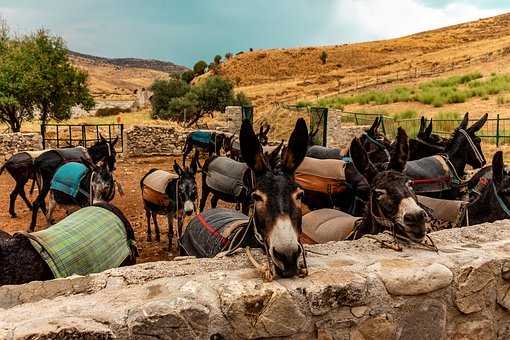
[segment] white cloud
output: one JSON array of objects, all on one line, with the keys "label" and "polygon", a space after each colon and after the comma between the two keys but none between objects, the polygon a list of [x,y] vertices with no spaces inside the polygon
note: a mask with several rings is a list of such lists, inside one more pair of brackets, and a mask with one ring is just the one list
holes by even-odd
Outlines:
[{"label": "white cloud", "polygon": [[336,23],[333,25],[340,29],[357,32],[356,36],[370,37],[372,39],[383,39],[397,37],[423,31],[496,15],[505,12],[504,10],[490,9],[482,9],[472,4],[457,2],[447,3],[441,8],[429,7],[418,0],[338,0],[336,6]]}]

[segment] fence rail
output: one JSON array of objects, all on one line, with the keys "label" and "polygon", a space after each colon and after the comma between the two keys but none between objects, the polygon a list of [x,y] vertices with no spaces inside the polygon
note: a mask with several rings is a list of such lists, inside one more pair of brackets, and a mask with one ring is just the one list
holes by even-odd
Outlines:
[{"label": "fence rail", "polygon": [[100,138],[102,136],[110,142],[118,136],[119,141],[116,145],[116,152],[124,152],[123,134],[124,128],[124,124],[41,124],[41,132],[43,148],[53,148],[77,146],[82,146],[87,147],[97,142]]},{"label": "fence rail", "polygon": [[[391,138],[395,138],[398,126],[404,128],[410,137],[416,137],[420,127],[421,118],[400,119],[396,119],[392,117],[381,114],[364,113],[354,112],[348,112],[344,111],[342,114],[342,122],[351,122],[357,125],[371,125],[376,117],[382,118],[381,129],[384,134]],[[477,135],[485,141],[494,144],[498,146],[504,144],[510,144],[510,118],[501,118],[499,114],[496,114],[495,117],[490,117],[484,126]],[[462,119],[436,119],[432,118],[433,126],[433,132],[443,136],[447,136],[451,134],[460,123]]]}]

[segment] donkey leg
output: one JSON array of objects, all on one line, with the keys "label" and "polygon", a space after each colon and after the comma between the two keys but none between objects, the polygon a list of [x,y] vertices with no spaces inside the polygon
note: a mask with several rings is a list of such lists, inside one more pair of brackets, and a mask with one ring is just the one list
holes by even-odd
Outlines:
[{"label": "donkey leg", "polygon": [[201,212],[204,210],[205,206],[209,193],[208,189],[203,186],[202,189],[201,197],[200,201],[199,212]]},{"label": "donkey leg", "polygon": [[44,200],[50,189],[49,184],[45,183],[43,183],[43,187],[33,204],[32,217],[31,222],[29,228],[29,232],[33,232],[37,223],[37,214],[39,209],[41,209],[45,215],[46,213],[46,209]]},{"label": "donkey leg", "polygon": [[48,201],[48,210],[45,216],[46,216],[47,225],[48,227],[52,225],[54,222],[52,218],[53,213],[56,206],[57,205],[52,191],[50,191]]},{"label": "donkey leg", "polygon": [[147,241],[150,242],[152,241],[151,228],[151,214],[150,210],[146,207],[145,208],[146,215],[147,221]]},{"label": "donkey leg", "polygon": [[13,218],[17,217],[17,214],[15,212],[15,205],[16,199],[18,195],[19,187],[17,183],[15,187],[13,190],[10,195],[9,210],[9,212],[11,216],[11,218]]},{"label": "donkey leg", "polygon": [[21,198],[22,198],[26,205],[29,210],[32,210],[32,206],[31,202],[28,199],[25,192],[24,188],[25,184],[23,184],[23,185],[20,189],[19,194]]},{"label": "donkey leg", "polygon": [[218,203],[219,199],[216,195],[213,195],[211,199],[211,208],[216,208]]},{"label": "donkey leg", "polygon": [[152,218],[154,223],[156,236],[156,241],[159,242],[160,240],[160,230],[157,219],[157,215],[156,212],[152,212]]}]

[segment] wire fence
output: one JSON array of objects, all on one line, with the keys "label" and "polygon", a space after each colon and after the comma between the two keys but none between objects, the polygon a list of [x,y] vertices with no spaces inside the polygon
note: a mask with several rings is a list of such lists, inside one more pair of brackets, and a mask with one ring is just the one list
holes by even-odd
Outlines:
[{"label": "wire fence", "polygon": [[[382,132],[389,138],[395,138],[398,126],[404,128],[410,137],[415,137],[419,131],[421,118],[398,119],[380,114],[352,112],[343,112],[342,113],[342,123],[352,123],[356,125],[371,125],[376,117],[382,118],[381,128]],[[488,143],[499,145],[510,144],[510,118],[501,118],[499,114],[488,118],[486,123],[477,135]],[[436,119],[432,118],[433,126],[433,132],[443,136],[449,136],[461,122],[462,118],[454,119]]]}]

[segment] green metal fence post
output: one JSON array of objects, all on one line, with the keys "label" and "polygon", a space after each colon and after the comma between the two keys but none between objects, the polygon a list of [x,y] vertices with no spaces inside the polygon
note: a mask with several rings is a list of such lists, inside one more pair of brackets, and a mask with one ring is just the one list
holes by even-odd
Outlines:
[{"label": "green metal fence post", "polygon": [[358,113],[354,112],[355,124],[358,125],[359,125],[358,120],[357,114]]},{"label": "green metal fence post", "polygon": [[499,114],[497,114],[496,125],[496,146],[499,147],[499,143],[500,131],[499,132],[500,124],[500,118]]}]

